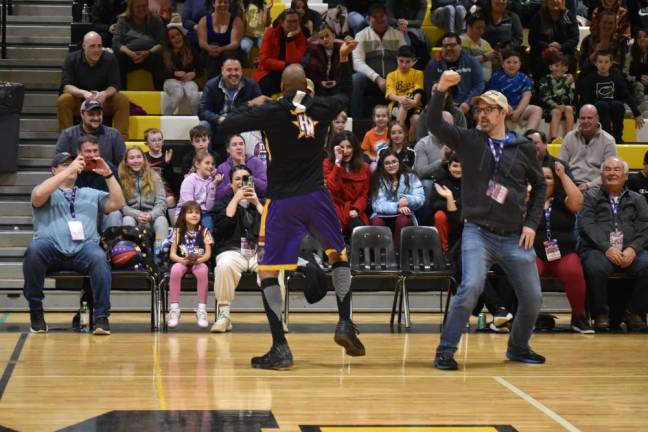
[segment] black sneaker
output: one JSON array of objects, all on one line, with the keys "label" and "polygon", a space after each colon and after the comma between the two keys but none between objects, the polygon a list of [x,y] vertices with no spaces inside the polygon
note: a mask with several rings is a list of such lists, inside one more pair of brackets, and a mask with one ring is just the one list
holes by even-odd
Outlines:
[{"label": "black sneaker", "polygon": [[47,333],[48,329],[47,325],[44,319],[44,313],[42,309],[36,310],[30,310],[30,332],[35,333]]},{"label": "black sneaker", "polygon": [[506,357],[510,360],[530,364],[544,364],[546,360],[545,357],[534,352],[529,348],[528,350],[520,352],[514,352],[509,348],[506,353]]},{"label": "black sneaker", "polygon": [[497,327],[501,327],[505,325],[510,322],[513,318],[513,315],[505,308],[499,308],[497,312],[493,315],[493,324]]},{"label": "black sneaker", "polygon": [[572,318],[571,325],[571,329],[576,332],[583,334],[594,334],[595,330],[590,326],[588,321],[584,315],[579,316],[581,317],[576,318]]},{"label": "black sneaker", "polygon": [[648,331],[648,327],[645,322],[639,314],[630,312],[631,311],[626,311],[623,315],[622,321],[626,323],[627,328],[629,332],[644,332]]},{"label": "black sneaker", "polygon": [[82,331],[81,330],[80,323],[80,313],[78,312],[73,316],[72,323],[72,327],[73,331],[78,332]]},{"label": "black sneaker", "polygon": [[335,330],[334,341],[339,345],[345,348],[346,354],[350,356],[363,356],[366,354],[364,346],[356,335],[360,333],[351,320],[340,319]]},{"label": "black sneaker", "polygon": [[610,330],[610,324],[609,317],[610,316],[602,314],[604,315],[597,315],[594,320],[594,328],[595,332],[600,333],[608,333]]},{"label": "black sneaker", "polygon": [[458,370],[458,365],[454,358],[454,356],[452,353],[444,352],[437,352],[433,364],[435,368],[442,370]]},{"label": "black sneaker", "polygon": [[109,318],[104,316],[102,317],[97,317],[95,321],[94,329],[93,334],[96,335],[110,335],[110,327],[108,319]]},{"label": "black sneaker", "polygon": [[278,370],[287,369],[293,366],[293,357],[287,342],[286,344],[276,345],[273,344],[269,352],[262,356],[254,357],[251,360],[251,367],[259,369],[265,369]]}]

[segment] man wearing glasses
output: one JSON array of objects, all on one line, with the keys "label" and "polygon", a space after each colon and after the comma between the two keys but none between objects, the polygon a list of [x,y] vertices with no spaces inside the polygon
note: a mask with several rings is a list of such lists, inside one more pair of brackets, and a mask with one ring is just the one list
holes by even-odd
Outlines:
[{"label": "man wearing glasses", "polygon": [[448,33],[442,37],[442,45],[441,60],[431,59],[428,64],[424,72],[425,86],[426,94],[429,94],[433,84],[437,82],[444,71],[451,70],[455,71],[460,75],[461,80],[457,86],[451,89],[454,102],[465,115],[470,111],[472,99],[480,94],[484,89],[485,85],[481,66],[473,56],[463,53],[460,37],[454,33]]},{"label": "man wearing glasses", "polygon": [[[454,356],[463,331],[483,289],[487,273],[493,264],[498,264],[505,272],[515,291],[519,304],[505,356],[510,360],[526,363],[545,363],[545,358],[531,350],[529,342],[542,302],[541,288],[535,261],[536,257],[533,247],[535,232],[543,212],[546,186],[534,145],[526,139],[518,139],[516,135],[506,131],[505,120],[510,108],[504,95],[496,91],[489,91],[474,99],[477,129],[466,129],[447,124],[442,118],[442,109],[445,93],[461,82],[460,73],[453,71],[444,71],[436,89],[432,91],[428,117],[428,128],[441,141],[456,151],[462,164],[462,216],[465,220],[462,236],[462,281],[451,305],[433,365],[442,371],[459,369]],[[527,184],[532,188],[527,201]]]},{"label": "man wearing glasses", "polygon": [[645,286],[648,275],[648,253],[645,249],[648,245],[648,205],[641,195],[626,188],[625,184],[628,178],[628,164],[617,157],[609,157],[602,163],[600,172],[601,182],[600,187],[594,186],[584,194],[584,205],[579,217],[580,253],[587,282],[588,296],[590,303],[590,311],[594,319],[594,328],[596,332],[610,332],[610,312],[608,304],[608,277],[612,272],[623,273],[635,280],[631,283],[624,282],[624,286],[631,285],[632,289],[621,318],[629,331],[646,332],[645,316],[648,309],[648,291]]}]

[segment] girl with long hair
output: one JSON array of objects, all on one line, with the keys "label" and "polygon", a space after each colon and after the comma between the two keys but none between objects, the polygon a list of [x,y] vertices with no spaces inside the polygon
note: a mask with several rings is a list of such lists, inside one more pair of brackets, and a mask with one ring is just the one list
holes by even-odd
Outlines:
[{"label": "girl with long hair", "polygon": [[149,229],[152,227],[155,235],[154,247],[157,249],[168,233],[168,222],[166,216],[167,205],[165,188],[160,176],[150,167],[145,155],[140,147],[134,146],[127,150],[118,168],[120,182],[126,203],[122,210],[123,216],[122,225],[131,226],[142,226]]},{"label": "girl with long hair", "polygon": [[420,180],[400,161],[398,152],[391,149],[386,149],[380,153],[376,171],[372,174],[371,185],[371,197],[372,207],[374,212],[371,217],[371,225],[387,226],[392,230],[396,251],[400,249],[400,232],[403,227],[418,224],[414,212],[425,203],[425,194]]},{"label": "girl with long hair", "polygon": [[359,142],[353,133],[348,131],[344,131],[333,138],[328,158],[323,161],[323,169],[325,181],[333,199],[337,215],[341,223],[343,233],[349,237],[355,227],[368,224],[368,219],[366,213],[368,202],[369,185],[371,176],[368,164],[363,161],[363,155]]},{"label": "girl with long hair", "polygon": [[400,123],[394,121],[389,124],[387,136],[388,136],[388,141],[381,146],[378,147],[378,158],[380,158],[382,153],[387,150],[394,151],[397,155],[401,164],[405,166],[409,170],[413,169],[415,161],[415,153],[413,149],[409,147],[408,136],[406,128]]}]

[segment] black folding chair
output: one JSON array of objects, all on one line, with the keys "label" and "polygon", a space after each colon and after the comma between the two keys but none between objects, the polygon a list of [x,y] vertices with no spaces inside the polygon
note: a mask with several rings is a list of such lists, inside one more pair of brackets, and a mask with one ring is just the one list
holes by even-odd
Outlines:
[{"label": "black folding chair", "polygon": [[401,275],[398,263],[396,259],[392,234],[388,227],[380,226],[364,226],[353,229],[351,240],[350,266],[352,275],[354,279],[385,279],[397,281],[394,287],[394,293],[399,292],[401,280]]},{"label": "black folding chair", "polygon": [[[402,280],[399,289],[395,293],[390,324],[393,325],[397,302],[399,311],[398,324],[401,325],[401,316],[403,311],[406,329],[411,327],[409,299],[409,291],[407,285],[408,280],[424,279],[431,280],[444,280],[448,282],[447,295],[448,302],[457,283],[452,265],[445,259],[437,229],[433,227],[417,226],[411,226],[401,229],[400,267],[402,274]],[[432,285],[428,288],[417,288],[416,291],[435,291],[436,287]],[[441,310],[443,303],[443,289],[441,289],[439,302]],[[444,322],[448,307],[447,303],[444,314]]]}]

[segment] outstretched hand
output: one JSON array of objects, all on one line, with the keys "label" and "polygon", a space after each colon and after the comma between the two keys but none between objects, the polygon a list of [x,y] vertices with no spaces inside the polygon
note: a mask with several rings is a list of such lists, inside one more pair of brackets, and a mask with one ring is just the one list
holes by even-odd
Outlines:
[{"label": "outstretched hand", "polygon": [[355,39],[350,38],[346,38],[340,48],[340,55],[346,57],[357,47],[358,43]]}]

